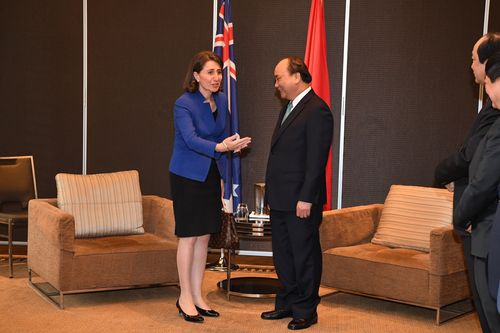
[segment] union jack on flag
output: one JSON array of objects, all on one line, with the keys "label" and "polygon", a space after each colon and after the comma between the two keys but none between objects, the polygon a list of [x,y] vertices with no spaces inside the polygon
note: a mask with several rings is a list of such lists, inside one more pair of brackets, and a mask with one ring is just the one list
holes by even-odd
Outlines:
[{"label": "union jack on flag", "polygon": [[[221,57],[223,64],[223,93],[227,96],[230,115],[228,122],[229,134],[232,135],[239,132],[237,105],[236,80],[236,67],[234,61],[234,51],[233,28],[230,0],[222,0],[217,22],[217,28],[214,43],[214,53]],[[231,213],[235,212],[238,205],[241,201],[241,177],[240,158],[238,154],[228,154],[228,161],[225,172],[226,183],[224,185],[224,207],[226,211]]]}]

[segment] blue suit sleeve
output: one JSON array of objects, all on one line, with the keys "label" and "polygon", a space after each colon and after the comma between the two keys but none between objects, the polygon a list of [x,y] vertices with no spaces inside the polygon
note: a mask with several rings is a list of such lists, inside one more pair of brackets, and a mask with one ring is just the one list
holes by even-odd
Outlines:
[{"label": "blue suit sleeve", "polygon": [[178,130],[187,146],[192,150],[204,155],[208,156],[212,158],[220,158],[221,154],[215,151],[217,143],[203,138],[199,136],[194,125],[193,116],[190,110],[186,107],[177,103],[176,103],[174,107],[174,122],[176,125],[177,130]]}]

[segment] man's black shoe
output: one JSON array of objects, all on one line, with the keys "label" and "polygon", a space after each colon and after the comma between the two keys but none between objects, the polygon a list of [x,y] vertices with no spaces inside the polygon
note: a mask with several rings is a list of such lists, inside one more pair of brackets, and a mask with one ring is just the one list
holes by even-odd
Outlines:
[{"label": "man's black shoe", "polygon": [[292,317],[292,312],[289,310],[275,310],[271,311],[268,311],[264,312],[261,314],[261,318],[265,320],[273,320],[282,319],[288,317]]},{"label": "man's black shoe", "polygon": [[305,329],[311,326],[312,325],[317,323],[318,319],[316,312],[313,316],[307,319],[296,319],[294,318],[288,325],[288,329],[292,330],[296,330]]}]

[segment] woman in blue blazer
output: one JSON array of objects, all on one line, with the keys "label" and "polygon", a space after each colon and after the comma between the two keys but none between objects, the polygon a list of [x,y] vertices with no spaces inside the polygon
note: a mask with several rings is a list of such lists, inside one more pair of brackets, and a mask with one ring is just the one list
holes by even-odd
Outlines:
[{"label": "woman in blue blazer", "polygon": [[250,143],[250,137],[240,138],[238,134],[228,137],[228,103],[225,96],[219,93],[222,79],[222,63],[219,57],[208,51],[203,51],[195,55],[189,66],[184,83],[184,93],[175,101],[174,112],[175,142],[169,168],[175,219],[175,233],[179,238],[177,253],[177,262],[181,293],[176,305],[181,316],[187,321],[201,323],[204,316],[217,317],[219,313],[211,309],[202,296],[201,289],[205,267],[209,237],[220,230],[221,218],[221,180],[226,160],[226,153],[243,149]]}]

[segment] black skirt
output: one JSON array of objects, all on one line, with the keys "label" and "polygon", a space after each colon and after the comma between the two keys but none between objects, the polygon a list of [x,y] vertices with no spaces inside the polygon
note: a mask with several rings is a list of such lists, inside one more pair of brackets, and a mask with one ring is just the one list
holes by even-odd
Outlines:
[{"label": "black skirt", "polygon": [[219,232],[221,225],[221,210],[222,206],[221,199],[221,178],[215,160],[212,159],[211,166],[206,180],[203,182],[193,180],[171,173],[170,174],[171,191],[172,195],[175,220],[175,234],[179,237],[188,237],[199,236]]}]

